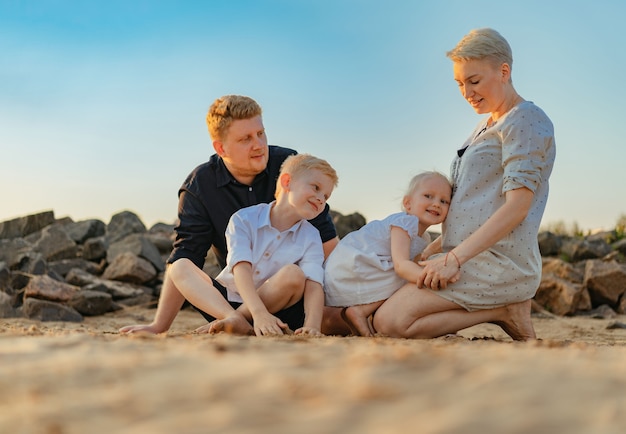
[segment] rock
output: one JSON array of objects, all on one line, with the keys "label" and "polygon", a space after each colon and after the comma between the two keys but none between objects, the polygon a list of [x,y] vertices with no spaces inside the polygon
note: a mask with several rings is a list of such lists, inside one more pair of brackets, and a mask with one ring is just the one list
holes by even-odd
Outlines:
[{"label": "rock", "polygon": [[68,302],[80,288],[76,286],[57,281],[46,275],[42,276],[33,276],[29,281],[25,288],[24,298],[28,298],[32,297],[47,300],[61,302]]},{"label": "rock", "polygon": [[602,239],[597,239],[590,241],[585,239],[569,238],[563,242],[561,252],[573,262],[591,259],[601,258],[611,252],[612,250],[609,244]]},{"label": "rock", "polygon": [[611,245],[612,248],[622,254],[622,255],[626,255],[626,238],[624,238],[620,240],[615,242]]},{"label": "rock", "polygon": [[27,318],[42,321],[57,321],[78,322],[82,322],[83,318],[76,310],[68,306],[53,302],[34,298],[26,298],[21,309],[22,314]]},{"label": "rock", "polygon": [[21,316],[18,310],[14,306],[14,302],[13,297],[6,293],[0,290],[0,318],[13,318]]},{"label": "rock", "polygon": [[14,238],[9,240],[0,239],[0,261],[5,262],[10,269],[14,269],[20,266],[23,260],[31,254],[34,246],[23,238]]},{"label": "rock", "polygon": [[581,283],[575,283],[552,274],[548,274],[542,278],[540,285],[534,298],[538,303],[549,311],[557,315],[571,315],[578,311],[591,309],[591,304],[588,292]]},{"label": "rock", "polygon": [[87,239],[104,236],[106,227],[103,221],[95,219],[91,219],[74,223],[74,222],[64,225],[63,228],[70,238],[75,242],[82,245]]},{"label": "rock", "polygon": [[10,289],[11,277],[11,273],[6,263],[2,261],[0,261],[0,291],[5,291],[9,289]]},{"label": "rock", "polygon": [[66,279],[68,283],[81,287],[85,290],[90,290],[104,292],[109,294],[116,300],[140,296],[148,292],[150,292],[132,285],[100,278],[89,273],[81,269],[73,269],[67,274]]},{"label": "rock", "polygon": [[21,237],[24,237],[32,233],[39,231],[45,227],[54,223],[55,219],[53,211],[45,211],[45,212],[18,218],[8,221],[0,222],[0,239],[9,239]]},{"label": "rock", "polygon": [[134,254],[129,252],[125,252],[117,256],[109,265],[101,276],[105,279],[141,284],[146,283],[152,280],[156,277],[157,273],[153,265],[145,259],[141,258]]},{"label": "rock", "polygon": [[538,238],[539,248],[542,256],[557,256],[560,252],[563,242],[562,237],[551,232],[547,231],[545,232],[539,233]]},{"label": "rock", "polygon": [[98,274],[101,272],[101,268],[99,265],[87,260],[80,258],[74,258],[70,259],[65,259],[48,263],[48,269],[54,271],[60,275],[64,277],[73,269],[81,269],[91,274]]},{"label": "rock", "polygon": [[612,307],[617,307],[620,298],[626,291],[626,267],[614,261],[608,262],[600,260],[587,260],[585,270],[584,285],[588,288],[592,303],[595,306],[606,304]]},{"label": "rock", "polygon": [[544,258],[542,261],[542,276],[546,276],[551,274],[560,278],[572,282],[583,283],[584,270],[580,270],[573,265],[558,258]]},{"label": "rock", "polygon": [[146,227],[136,214],[130,211],[124,211],[114,215],[105,230],[107,240],[110,244],[120,240],[133,233],[146,233]]},{"label": "rock", "polygon": [[107,254],[108,244],[105,237],[101,235],[101,237],[92,238],[85,241],[83,245],[82,257],[87,260],[92,261],[97,261],[105,258]]},{"label": "rock", "polygon": [[365,217],[358,213],[353,213],[345,216],[331,210],[331,215],[336,228],[337,233],[340,239],[351,232],[359,229],[367,223]]},{"label": "rock", "polygon": [[47,261],[51,261],[63,259],[75,258],[78,251],[77,244],[70,238],[60,225],[51,225],[39,232],[31,235],[26,239],[33,243],[33,249],[40,252]]},{"label": "rock", "polygon": [[124,253],[131,253],[147,260],[159,271],[164,271],[165,265],[160,253],[156,246],[155,246],[145,234],[132,234],[111,244],[107,251],[107,260],[109,264],[113,263],[118,256]]},{"label": "rock", "polygon": [[69,305],[82,315],[89,316],[101,315],[112,310],[113,301],[111,295],[105,292],[89,290],[80,290],[73,296],[69,303]]},{"label": "rock", "polygon": [[25,256],[22,260],[19,269],[24,272],[29,274],[38,275],[42,275],[48,273],[48,268],[47,263],[44,259],[41,253],[36,252],[32,252]]}]

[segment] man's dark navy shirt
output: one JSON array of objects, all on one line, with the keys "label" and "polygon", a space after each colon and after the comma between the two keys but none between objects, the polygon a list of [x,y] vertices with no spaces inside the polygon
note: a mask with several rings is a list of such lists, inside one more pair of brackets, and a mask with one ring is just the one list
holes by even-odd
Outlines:
[{"label": "man's dark navy shirt", "polygon": [[[253,183],[249,186],[238,182],[227,169],[222,160],[215,154],[205,163],[195,168],[182,185],[179,191],[179,202],[178,211],[179,223],[175,229],[176,237],[173,250],[167,262],[171,263],[181,258],[187,258],[202,269],[209,248],[213,248],[220,266],[225,267],[227,252],[225,233],[230,217],[239,209],[261,203],[269,203],[274,200],[276,184],[283,161],[290,155],[296,154],[295,150],[269,145],[269,157],[266,169],[255,177]],[[336,231],[330,215],[328,204],[325,210],[311,222],[320,232],[323,243],[336,237]]]}]

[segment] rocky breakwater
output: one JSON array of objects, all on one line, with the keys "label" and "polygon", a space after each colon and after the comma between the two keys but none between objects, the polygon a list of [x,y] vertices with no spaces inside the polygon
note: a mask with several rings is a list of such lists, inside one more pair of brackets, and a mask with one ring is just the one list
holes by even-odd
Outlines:
[{"label": "rocky breakwater", "polygon": [[24,317],[46,321],[81,321],[84,315],[99,315],[128,306],[153,303],[158,296],[167,257],[172,248],[173,236],[173,225],[157,224],[148,230],[135,213],[125,211],[114,215],[108,224],[96,219],[75,222],[68,218],[55,219],[53,211],[48,211],[0,223],[0,317]]},{"label": "rocky breakwater", "polygon": [[[619,314],[626,314],[626,238],[623,233],[613,230],[582,237],[563,236],[547,232],[540,233],[538,239],[543,261],[542,281],[535,297],[536,303],[552,313],[560,316],[581,314],[595,316],[601,318],[611,318]],[[616,324],[620,327],[626,327],[620,323]]]},{"label": "rocky breakwater", "polygon": [[[148,229],[136,214],[130,211],[123,211],[113,216],[108,224],[96,219],[75,222],[69,218],[56,219],[52,210],[0,223],[0,317],[23,317],[44,321],[81,321],[84,316],[97,315],[137,305],[156,307],[164,274],[165,262],[171,251],[174,238],[174,225],[159,223]],[[544,232],[539,235],[538,243],[543,257],[543,272],[542,281],[535,298],[535,309],[558,315],[592,314],[604,317],[626,313],[626,239],[622,239],[613,231],[586,237],[566,237]],[[357,213],[344,216],[334,211],[333,216],[340,238],[366,224],[363,216]],[[214,257],[209,251],[204,271],[213,277],[220,271]]]}]

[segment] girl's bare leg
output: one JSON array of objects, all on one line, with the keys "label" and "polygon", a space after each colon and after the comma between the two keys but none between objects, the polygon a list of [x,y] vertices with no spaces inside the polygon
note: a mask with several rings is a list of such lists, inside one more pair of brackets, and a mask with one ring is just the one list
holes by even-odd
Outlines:
[{"label": "girl's bare leg", "polygon": [[383,304],[384,300],[380,301],[361,305],[350,306],[342,310],[342,316],[351,329],[352,333],[358,336],[372,336],[376,333],[369,321],[369,316],[371,315]]},{"label": "girl's bare leg", "polygon": [[328,306],[324,306],[321,332],[325,335],[345,336],[349,336],[352,332],[349,326],[344,319],[342,313],[343,308]]},{"label": "girl's bare leg", "polygon": [[430,338],[442,336],[451,333],[482,323],[493,323],[499,325],[513,340],[527,340],[536,338],[530,315],[531,300],[499,308],[481,310],[469,312],[458,305],[439,296],[430,290],[417,288],[415,284],[407,284],[393,295],[379,308],[374,317],[374,327],[378,332],[394,337],[417,338]]}]

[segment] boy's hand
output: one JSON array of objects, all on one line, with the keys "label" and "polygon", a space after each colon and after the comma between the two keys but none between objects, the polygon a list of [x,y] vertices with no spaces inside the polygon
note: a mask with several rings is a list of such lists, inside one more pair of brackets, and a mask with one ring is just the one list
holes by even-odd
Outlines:
[{"label": "boy's hand", "polygon": [[288,325],[270,313],[266,312],[267,313],[259,314],[253,318],[254,326],[254,331],[257,336],[261,336],[282,335],[289,329]]},{"label": "boy's hand", "polygon": [[324,336],[323,335],[317,328],[307,327],[306,326],[300,328],[296,330],[294,334],[297,335],[320,336]]}]

